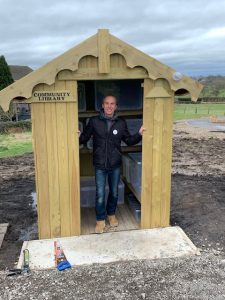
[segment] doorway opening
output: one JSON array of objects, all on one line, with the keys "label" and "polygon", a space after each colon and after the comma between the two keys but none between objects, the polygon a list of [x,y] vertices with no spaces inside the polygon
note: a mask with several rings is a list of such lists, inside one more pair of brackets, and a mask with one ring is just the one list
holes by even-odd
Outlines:
[{"label": "doorway opening", "polygon": [[[143,122],[143,79],[128,79],[123,80],[94,80],[78,81],[79,127],[81,132],[85,129],[90,118],[98,115],[102,104],[102,100],[105,95],[115,95],[118,100],[118,116],[125,119],[129,131],[132,135],[138,132]],[[141,215],[141,183],[142,151],[142,141],[135,145],[129,146],[122,140],[121,145],[122,164],[121,169],[121,177],[119,185],[119,195],[116,216],[119,222],[119,226],[113,228],[106,222],[105,232],[140,229]],[[93,153],[93,143],[92,138],[85,144],[80,146],[80,180],[81,184],[80,189],[81,219],[81,234],[90,234],[95,232],[95,225],[96,221],[95,210],[95,194],[96,190],[95,185],[94,170],[92,157]],[[107,200],[108,186],[106,186],[106,202]]]}]

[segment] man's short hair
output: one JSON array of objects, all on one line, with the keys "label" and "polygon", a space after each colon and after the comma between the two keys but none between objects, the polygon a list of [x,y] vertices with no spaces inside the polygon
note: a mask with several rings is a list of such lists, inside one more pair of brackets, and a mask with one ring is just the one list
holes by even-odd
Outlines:
[{"label": "man's short hair", "polygon": [[108,94],[104,96],[102,102],[103,105],[105,98],[110,97],[111,97],[115,98],[116,102],[116,105],[118,105],[118,101],[116,96],[112,94]]}]

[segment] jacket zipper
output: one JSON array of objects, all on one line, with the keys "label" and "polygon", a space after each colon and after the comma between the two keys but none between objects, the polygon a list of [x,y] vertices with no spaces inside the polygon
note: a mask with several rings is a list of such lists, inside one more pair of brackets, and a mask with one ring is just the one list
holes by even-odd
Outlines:
[{"label": "jacket zipper", "polygon": [[106,145],[106,152],[105,165],[105,169],[107,169],[107,165],[108,155],[108,138],[109,134],[107,126],[107,121],[105,121],[106,128],[107,132]]},{"label": "jacket zipper", "polygon": [[107,133],[106,144],[106,153],[105,166],[106,170],[107,168],[108,154],[108,139],[111,132],[113,125],[114,127],[115,122],[113,123],[109,131],[108,130],[107,125],[107,121],[105,122],[106,126]]},{"label": "jacket zipper", "polygon": [[108,154],[107,153],[108,149],[107,145],[108,147],[108,135],[107,133],[106,146],[106,152],[105,165],[105,169],[107,169],[107,164]]}]

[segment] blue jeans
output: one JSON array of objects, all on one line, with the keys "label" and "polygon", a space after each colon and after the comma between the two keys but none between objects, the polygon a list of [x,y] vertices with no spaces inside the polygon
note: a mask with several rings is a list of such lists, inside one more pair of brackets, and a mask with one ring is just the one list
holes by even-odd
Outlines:
[{"label": "blue jeans", "polygon": [[[112,170],[103,170],[95,168],[95,172],[96,192],[96,201],[95,205],[96,215],[96,220],[100,221],[101,220],[105,220],[107,214],[108,215],[114,215],[116,210],[118,198],[118,187],[120,179],[120,167]],[[107,201],[107,205],[105,207],[105,195],[106,179],[108,175],[108,177],[109,193]]]}]

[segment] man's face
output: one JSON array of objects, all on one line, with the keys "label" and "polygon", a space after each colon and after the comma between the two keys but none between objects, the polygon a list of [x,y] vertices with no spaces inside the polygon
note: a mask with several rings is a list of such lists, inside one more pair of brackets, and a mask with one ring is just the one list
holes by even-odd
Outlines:
[{"label": "man's face", "polygon": [[113,116],[114,113],[117,108],[116,100],[115,97],[111,96],[107,96],[104,100],[103,104],[102,105],[103,111],[104,109],[104,114],[109,117]]}]

